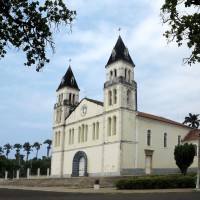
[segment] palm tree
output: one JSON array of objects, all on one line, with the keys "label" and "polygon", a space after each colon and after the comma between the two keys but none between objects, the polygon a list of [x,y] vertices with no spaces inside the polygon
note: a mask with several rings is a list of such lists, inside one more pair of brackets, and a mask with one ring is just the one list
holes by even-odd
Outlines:
[{"label": "palm tree", "polygon": [[198,118],[199,114],[196,115],[194,114],[189,113],[189,116],[185,117],[185,122],[184,120],[183,124],[190,124],[187,126],[191,126],[190,127],[198,129],[198,128],[200,124],[200,122],[199,124],[200,120]]},{"label": "palm tree", "polygon": [[12,146],[8,143],[4,145],[4,149],[2,149],[6,151],[6,156],[8,160],[8,156],[10,152],[10,151],[12,148]]},{"label": "palm tree", "polygon": [[0,157],[4,152],[4,151],[2,147],[0,145]]},{"label": "palm tree", "polygon": [[44,144],[48,144],[47,149],[47,157],[49,157],[49,152],[51,148],[52,142],[53,141],[48,139],[44,141]]},{"label": "palm tree", "polygon": [[38,152],[40,148],[41,145],[43,145],[37,142],[35,142],[32,147],[34,147],[36,150],[36,159],[38,160],[37,156],[38,158]]},{"label": "palm tree", "polygon": [[29,142],[25,142],[23,146],[24,150],[25,152],[26,150],[26,161],[28,161],[28,157],[30,153],[30,151],[32,151],[31,147],[32,149],[32,147]]},{"label": "palm tree", "polygon": [[16,150],[16,159],[18,159],[19,163],[20,166],[20,150],[22,147],[22,145],[18,143],[17,143],[15,144],[14,144],[13,148],[17,149]]}]

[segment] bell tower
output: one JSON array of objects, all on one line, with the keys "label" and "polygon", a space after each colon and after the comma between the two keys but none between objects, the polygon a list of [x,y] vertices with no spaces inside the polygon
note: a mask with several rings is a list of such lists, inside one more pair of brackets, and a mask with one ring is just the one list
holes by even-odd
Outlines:
[{"label": "bell tower", "polygon": [[52,169],[54,169],[53,173],[58,177],[63,177],[64,154],[65,136],[65,120],[76,106],[79,102],[79,91],[80,91],[73,73],[71,68],[70,65],[65,74],[62,78],[57,90],[56,89],[57,94],[57,98],[56,102],[54,106],[54,116],[53,135],[52,156],[52,160],[51,165]]},{"label": "bell tower", "polygon": [[105,111],[108,111],[119,108],[123,108],[131,110],[137,111],[137,85],[135,81],[134,80],[134,69],[135,65],[132,60],[129,54],[128,48],[123,43],[122,39],[120,35],[119,37],[116,44],[113,49],[109,59],[105,68],[106,68],[106,81],[104,85],[104,99]]},{"label": "bell tower", "polygon": [[57,100],[55,105],[54,106],[54,127],[59,125],[63,125],[65,122],[66,117],[68,116],[77,105],[79,102],[79,91],[80,91],[73,73],[71,68],[70,65],[67,71],[63,77],[62,76],[61,82],[57,90],[56,89],[57,95]]},{"label": "bell tower", "polygon": [[[134,79],[134,71],[135,65],[130,57],[128,49],[125,45],[120,35],[112,51],[108,61],[105,67],[106,69],[106,81],[104,84],[104,94],[105,126],[105,154],[110,154],[110,149],[107,148],[107,145],[112,144],[112,149],[115,149],[111,154],[115,151],[118,157],[118,163],[112,164],[117,168],[119,175],[123,174],[123,170],[128,168],[132,168],[135,163],[135,159],[133,155],[136,150],[136,125],[137,103],[137,85]],[[106,170],[109,163],[104,163],[105,169]],[[129,154],[126,153],[129,152]]]}]

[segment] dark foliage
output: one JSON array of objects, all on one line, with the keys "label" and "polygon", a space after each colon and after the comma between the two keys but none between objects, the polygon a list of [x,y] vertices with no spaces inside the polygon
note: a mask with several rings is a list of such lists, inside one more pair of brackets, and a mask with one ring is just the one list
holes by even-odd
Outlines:
[{"label": "dark foliage", "polygon": [[176,164],[179,168],[181,171],[181,173],[185,175],[187,172],[187,170],[189,167],[193,162],[193,161],[195,154],[195,146],[192,144],[184,143],[186,144],[176,146],[174,150],[174,156],[176,163]]},{"label": "dark foliage", "polygon": [[127,179],[121,179],[116,182],[116,185],[117,189],[161,189],[180,188],[194,188],[195,186],[196,177],[193,175],[188,176],[176,175],[169,175],[167,176],[153,176],[139,177],[135,177]]},{"label": "dark foliage", "polygon": [[22,49],[26,54],[27,61],[23,64],[30,66],[36,64],[36,70],[39,71],[43,66],[51,60],[46,56],[47,49],[48,45],[54,53],[55,49],[53,39],[53,32],[58,31],[59,25],[69,25],[71,30],[71,24],[77,13],[68,9],[62,0],[46,0],[42,1],[34,0],[30,1],[26,0],[1,0],[0,5],[0,58],[3,58],[6,54],[6,48],[12,46],[17,49]]},{"label": "dark foliage", "polygon": [[[200,61],[200,15],[199,11],[200,5],[200,1],[198,0],[165,0],[165,2],[161,9],[161,16],[163,24],[168,24],[170,28],[170,29],[165,32],[164,36],[167,38],[168,42],[174,41],[174,39],[177,43],[179,47],[180,46],[186,41],[187,45],[191,50],[191,55],[188,57],[183,59],[183,63],[185,64],[189,64],[190,65]],[[184,7],[184,12],[183,10]]]}]

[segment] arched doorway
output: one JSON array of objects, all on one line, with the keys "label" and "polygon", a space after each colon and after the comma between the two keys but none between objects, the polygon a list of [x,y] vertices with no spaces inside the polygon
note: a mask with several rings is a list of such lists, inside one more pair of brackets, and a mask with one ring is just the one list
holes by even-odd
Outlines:
[{"label": "arched doorway", "polygon": [[85,160],[83,156],[81,159],[80,157],[79,164],[79,176],[84,176],[84,168]]},{"label": "arched doorway", "polygon": [[88,176],[87,171],[87,157],[86,153],[82,151],[78,151],[74,156],[72,166],[72,172],[71,176],[74,177],[84,176]]}]

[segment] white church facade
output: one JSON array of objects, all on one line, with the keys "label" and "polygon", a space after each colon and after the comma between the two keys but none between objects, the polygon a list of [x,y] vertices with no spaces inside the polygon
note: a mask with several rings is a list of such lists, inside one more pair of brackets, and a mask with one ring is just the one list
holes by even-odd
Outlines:
[{"label": "white church facade", "polygon": [[[56,177],[100,176],[114,176],[144,174],[152,174],[175,173],[179,172],[174,160],[173,150],[175,146],[187,141],[195,143],[198,142],[193,129],[177,122],[164,118],[138,111],[137,106],[137,85],[134,79],[134,68],[135,66],[120,35],[106,65],[106,81],[104,84],[104,101],[102,102],[88,98],[84,98],[79,102],[79,88],[70,65],[57,90],[57,101],[54,107],[54,114],[53,137],[52,153],[51,176]],[[195,160],[193,167],[197,165]]]}]

